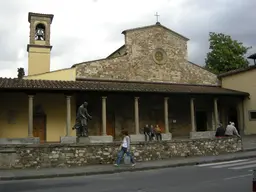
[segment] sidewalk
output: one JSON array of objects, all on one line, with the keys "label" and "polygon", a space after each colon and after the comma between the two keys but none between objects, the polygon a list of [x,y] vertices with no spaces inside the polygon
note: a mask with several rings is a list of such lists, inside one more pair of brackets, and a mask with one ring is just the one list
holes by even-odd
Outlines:
[{"label": "sidewalk", "polygon": [[251,158],[256,157],[256,154],[253,150],[248,152],[239,152],[235,153],[216,156],[193,157],[183,158],[175,158],[168,160],[155,161],[145,162],[138,162],[136,166],[134,167],[129,166],[125,165],[120,165],[120,167],[115,167],[112,165],[99,165],[82,167],[70,168],[52,168],[33,170],[35,169],[17,170],[0,170],[0,180],[14,180],[35,179],[50,178],[61,177],[82,176],[91,175],[106,174],[110,174],[122,172],[128,172],[145,170],[165,168],[172,167],[184,166],[201,164],[205,163],[209,163],[234,160],[246,158]]}]

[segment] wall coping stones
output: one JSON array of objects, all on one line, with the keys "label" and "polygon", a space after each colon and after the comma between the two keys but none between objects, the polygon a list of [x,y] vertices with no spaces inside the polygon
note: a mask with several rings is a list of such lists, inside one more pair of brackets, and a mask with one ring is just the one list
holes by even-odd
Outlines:
[{"label": "wall coping stones", "polygon": [[[111,143],[52,143],[32,144],[0,144],[0,150],[3,148],[38,148],[45,148],[64,147],[76,147],[95,146],[119,146],[121,143],[121,141],[115,141]],[[130,144],[133,145],[153,145],[159,143],[159,142],[163,144],[172,143],[191,143],[201,141],[203,142],[208,141],[210,142],[219,140],[220,142],[224,140],[227,140],[241,142],[241,139],[240,139],[236,137],[229,137],[227,138],[211,138],[191,139],[178,139],[176,140],[174,139],[170,141],[169,140],[163,141],[152,141],[148,142],[142,141],[135,141]]]}]

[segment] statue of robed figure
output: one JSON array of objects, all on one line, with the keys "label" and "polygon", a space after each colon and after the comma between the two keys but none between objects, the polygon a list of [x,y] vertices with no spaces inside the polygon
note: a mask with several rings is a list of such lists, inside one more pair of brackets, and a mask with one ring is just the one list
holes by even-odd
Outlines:
[{"label": "statue of robed figure", "polygon": [[85,102],[80,106],[79,106],[76,117],[76,123],[72,129],[76,129],[76,136],[79,137],[88,137],[88,120],[91,120],[92,118],[91,114],[90,116],[87,110],[88,103],[86,102]]}]

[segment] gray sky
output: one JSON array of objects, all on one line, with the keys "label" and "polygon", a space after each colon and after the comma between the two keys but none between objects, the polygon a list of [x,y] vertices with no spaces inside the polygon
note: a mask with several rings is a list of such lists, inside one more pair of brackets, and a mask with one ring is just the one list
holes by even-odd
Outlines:
[{"label": "gray sky", "polygon": [[203,65],[206,54],[208,51],[208,39],[210,31],[221,32],[231,35],[233,38],[242,42],[246,45],[254,48],[250,50],[249,54],[256,52],[256,28],[255,23],[256,13],[255,9],[256,5],[256,0],[151,0],[45,0],[41,1],[29,0],[0,0],[0,45],[1,49],[0,56],[0,76],[5,77],[16,77],[18,67],[24,67],[27,71],[27,55],[26,48],[29,38],[29,24],[27,20],[28,12],[55,14],[51,30],[51,43],[53,47],[51,61],[51,70],[71,67],[72,64],[85,61],[97,59],[105,57],[124,44],[124,36],[120,33],[126,29],[155,24],[156,20],[154,15],[157,11],[160,15],[160,19],[161,24],[189,38],[188,46],[189,60],[198,64]]}]

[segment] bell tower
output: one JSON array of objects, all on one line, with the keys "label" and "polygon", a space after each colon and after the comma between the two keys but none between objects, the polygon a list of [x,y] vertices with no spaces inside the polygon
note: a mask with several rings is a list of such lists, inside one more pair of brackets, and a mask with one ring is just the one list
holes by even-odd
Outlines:
[{"label": "bell tower", "polygon": [[50,55],[52,47],[50,43],[50,29],[51,25],[54,15],[50,14],[45,14],[35,13],[29,12],[28,16],[28,20],[30,24],[30,31],[29,44],[27,45],[28,59],[28,75],[33,75],[41,73],[49,72],[50,70]]}]

